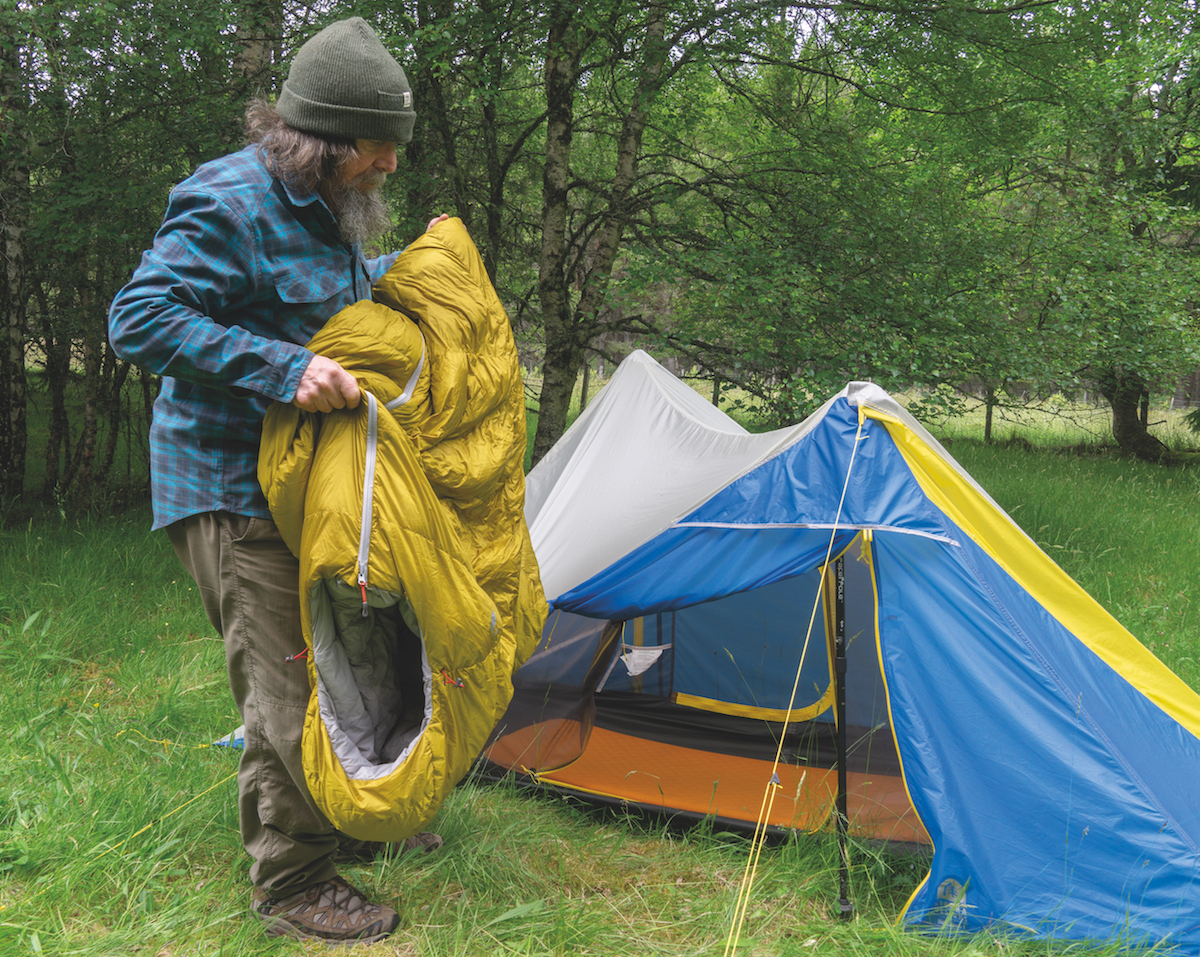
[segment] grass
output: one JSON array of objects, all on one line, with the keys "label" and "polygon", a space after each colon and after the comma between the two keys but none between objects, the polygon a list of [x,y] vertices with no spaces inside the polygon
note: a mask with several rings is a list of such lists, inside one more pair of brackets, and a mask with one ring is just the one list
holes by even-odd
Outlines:
[{"label": "grass", "polygon": [[[239,723],[225,684],[223,652],[163,534],[149,532],[149,515],[138,509],[112,517],[71,519],[53,510],[0,536],[0,723],[8,732],[0,743],[0,954],[116,955],[317,954],[324,949],[266,940],[246,914],[248,861],[240,848],[235,811],[235,753],[208,744]],[[454,792],[435,823],[448,847],[428,857],[388,860],[347,871],[348,878],[401,910],[401,930],[370,953],[408,957],[515,955],[722,955],[748,853],[746,839],[704,826],[685,830],[498,785],[469,781]],[[1200,621],[1192,602],[1195,548],[1200,538],[1200,471],[1141,465],[1097,450],[1081,455],[1017,444],[988,446],[945,428],[953,454],[1062,566],[1193,687],[1200,687]],[[743,955],[1104,955],[1118,949],[996,939],[927,937],[899,930],[893,921],[924,872],[920,861],[873,847],[856,847],[852,875],[856,920],[843,923],[832,914],[837,888],[835,849],[827,836],[800,836],[765,849],[737,953]]]}]

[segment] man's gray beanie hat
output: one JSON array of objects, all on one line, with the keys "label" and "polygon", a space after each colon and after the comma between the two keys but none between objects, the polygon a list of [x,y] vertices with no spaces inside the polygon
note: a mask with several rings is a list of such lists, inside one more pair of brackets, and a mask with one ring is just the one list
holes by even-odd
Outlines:
[{"label": "man's gray beanie hat", "polygon": [[402,68],[384,47],[373,29],[359,16],[331,24],[306,41],[295,54],[277,104],[278,114],[287,124],[300,131],[327,136],[397,142],[411,141],[415,117],[412,92]]}]

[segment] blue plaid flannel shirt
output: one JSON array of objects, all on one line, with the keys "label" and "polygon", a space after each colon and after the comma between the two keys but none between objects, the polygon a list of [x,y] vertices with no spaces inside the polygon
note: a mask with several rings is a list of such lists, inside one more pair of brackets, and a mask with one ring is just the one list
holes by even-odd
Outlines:
[{"label": "blue plaid flannel shirt", "polygon": [[129,283],[116,295],[109,312],[109,336],[117,355],[165,378],[154,407],[150,432],[150,467],[155,529],[200,512],[222,510],[253,517],[271,517],[256,475],[262,418],[271,400],[292,402],[302,374],[314,355],[303,346],[340,308],[371,295],[371,285],[390,267],[397,253],[371,260],[341,240],[334,218],[316,194],[296,194],[270,175],[252,147],[203,165],[172,191],[162,226]]}]

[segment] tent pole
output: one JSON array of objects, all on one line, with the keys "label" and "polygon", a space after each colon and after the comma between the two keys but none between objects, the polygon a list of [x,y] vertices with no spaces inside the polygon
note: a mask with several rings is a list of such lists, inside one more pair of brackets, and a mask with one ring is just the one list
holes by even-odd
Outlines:
[{"label": "tent pole", "polygon": [[850,919],[853,914],[853,905],[849,898],[849,861],[848,838],[846,696],[845,679],[847,669],[845,613],[845,560],[843,555],[834,561],[835,585],[835,632],[834,636],[835,652],[835,698],[837,741],[838,788],[836,803],[836,828],[839,857],[839,887],[838,912],[841,919]]}]

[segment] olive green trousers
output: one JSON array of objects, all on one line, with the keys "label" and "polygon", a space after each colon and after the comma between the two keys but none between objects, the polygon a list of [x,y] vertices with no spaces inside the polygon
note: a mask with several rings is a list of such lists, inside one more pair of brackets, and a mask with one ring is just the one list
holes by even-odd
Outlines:
[{"label": "olive green trousers", "polygon": [[301,751],[303,724],[310,693],[306,662],[285,660],[304,649],[299,606],[299,566],[271,520],[209,511],[169,525],[167,532],[178,557],[197,584],[207,616],[223,640],[231,689],[245,728],[245,745],[238,773],[239,817],[242,842],[253,861],[249,875],[254,884],[276,898],[334,877],[330,855],[339,845],[339,834],[313,802],[305,781]]}]

